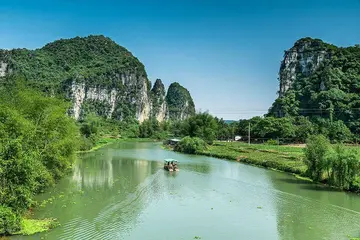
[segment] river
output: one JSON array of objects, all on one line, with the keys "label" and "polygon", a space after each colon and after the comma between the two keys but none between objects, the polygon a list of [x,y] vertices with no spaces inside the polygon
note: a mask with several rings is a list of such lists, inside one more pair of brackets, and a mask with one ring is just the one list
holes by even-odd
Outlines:
[{"label": "river", "polygon": [[[157,143],[131,142],[120,142],[80,156],[74,165],[73,173],[59,182],[51,191],[37,197],[39,201],[50,199],[44,207],[36,209],[35,218],[55,217],[62,225],[48,232],[26,237],[18,236],[12,239],[150,239],[156,240],[181,239],[236,239],[253,240],[268,239],[298,240],[325,239],[333,240],[350,239],[346,236],[360,236],[360,196],[333,190],[297,179],[288,174],[272,171],[235,162],[208,157],[181,154],[165,150]],[[171,173],[163,170],[163,158],[174,158],[179,160],[180,171]]]}]

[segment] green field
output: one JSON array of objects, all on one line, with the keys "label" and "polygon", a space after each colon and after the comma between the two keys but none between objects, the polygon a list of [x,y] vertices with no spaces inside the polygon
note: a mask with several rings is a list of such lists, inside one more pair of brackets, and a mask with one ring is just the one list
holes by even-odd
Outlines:
[{"label": "green field", "polygon": [[[304,155],[304,148],[302,147],[285,145],[277,145],[255,144],[248,145],[247,143],[237,142],[216,142],[205,150],[197,153],[203,155],[226,159],[234,160],[245,163],[288,172],[297,174],[304,175],[307,168],[303,161]],[[353,149],[360,153],[360,148],[351,146],[347,147]]]}]

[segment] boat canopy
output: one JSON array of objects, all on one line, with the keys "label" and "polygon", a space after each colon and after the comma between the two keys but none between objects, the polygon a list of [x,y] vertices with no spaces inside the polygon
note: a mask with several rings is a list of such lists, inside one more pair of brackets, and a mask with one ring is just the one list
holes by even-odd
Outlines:
[{"label": "boat canopy", "polygon": [[179,162],[177,160],[173,159],[166,159],[163,161],[168,162]]}]

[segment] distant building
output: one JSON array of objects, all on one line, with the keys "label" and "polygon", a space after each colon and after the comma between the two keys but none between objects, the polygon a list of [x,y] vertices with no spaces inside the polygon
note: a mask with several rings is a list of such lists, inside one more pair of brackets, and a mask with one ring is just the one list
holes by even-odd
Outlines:
[{"label": "distant building", "polygon": [[240,141],[242,137],[240,136],[235,136],[234,140],[236,141]]}]

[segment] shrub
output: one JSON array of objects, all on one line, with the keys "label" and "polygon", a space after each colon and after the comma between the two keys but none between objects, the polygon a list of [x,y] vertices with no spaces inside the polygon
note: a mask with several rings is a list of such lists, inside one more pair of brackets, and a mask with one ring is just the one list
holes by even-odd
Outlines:
[{"label": "shrub", "polygon": [[266,141],[265,144],[268,145],[278,145],[278,141],[273,139],[270,139]]},{"label": "shrub", "polygon": [[341,188],[345,189],[349,189],[353,187],[357,188],[358,184],[358,177],[357,173],[359,172],[360,168],[360,163],[357,159],[356,153],[350,150],[345,149],[343,145],[337,145],[334,152],[329,156],[329,160],[331,169],[331,174],[329,174],[329,179],[332,184]]},{"label": "shrub", "polygon": [[188,136],[184,138],[176,145],[174,150],[180,152],[191,154],[194,154],[200,151],[202,151],[206,149],[206,145],[205,141],[197,137],[190,137]]},{"label": "shrub", "polygon": [[79,139],[79,150],[82,151],[86,151],[91,149],[94,145],[93,141],[91,139],[84,137],[86,136],[81,136]]},{"label": "shrub", "polygon": [[0,205],[0,235],[7,235],[15,232],[20,230],[20,217],[11,210],[11,208],[3,206]]},{"label": "shrub", "polygon": [[322,178],[323,172],[326,167],[328,164],[328,155],[331,148],[330,149],[330,144],[329,140],[322,135],[312,135],[314,136],[310,136],[307,140],[307,144],[305,150],[305,157],[304,161],[308,168],[307,171],[308,176],[312,179],[316,181],[320,181]]}]

